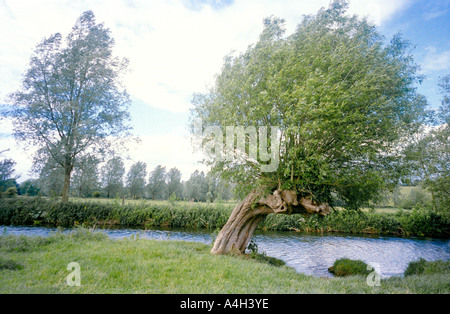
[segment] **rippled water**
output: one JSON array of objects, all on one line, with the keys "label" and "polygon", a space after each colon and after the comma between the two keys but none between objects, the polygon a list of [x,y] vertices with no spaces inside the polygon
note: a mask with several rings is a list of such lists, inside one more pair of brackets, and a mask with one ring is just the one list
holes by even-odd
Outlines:
[{"label": "rippled water", "polygon": [[259,250],[263,251],[270,256],[274,256],[283,260],[290,266],[294,268],[299,272],[317,276],[332,277],[327,269],[333,264],[335,260],[343,257],[361,260],[374,267],[382,277],[387,277],[402,274],[410,262],[422,258],[429,260],[450,260],[450,241],[431,239],[433,240],[390,237],[368,237],[348,235],[333,235],[289,234],[284,235],[258,234],[253,239],[258,245]]},{"label": "rippled water", "polygon": [[[439,239],[404,238],[392,237],[343,235],[337,234],[305,234],[290,232],[256,232],[252,239],[258,246],[259,252],[264,252],[268,255],[284,260],[288,266],[295,268],[298,272],[316,276],[333,277],[327,270],[336,259],[344,257],[362,260],[375,268],[382,277],[398,276],[402,275],[409,262],[422,258],[429,260],[450,260],[450,241]],[[143,238],[162,240],[177,240],[201,242],[207,244],[211,244],[212,236],[208,230],[160,229],[145,230],[137,229],[98,229],[97,232],[105,232],[109,237],[116,239],[138,235]],[[0,226],[2,233],[46,236],[58,230],[53,228],[20,226]]]}]

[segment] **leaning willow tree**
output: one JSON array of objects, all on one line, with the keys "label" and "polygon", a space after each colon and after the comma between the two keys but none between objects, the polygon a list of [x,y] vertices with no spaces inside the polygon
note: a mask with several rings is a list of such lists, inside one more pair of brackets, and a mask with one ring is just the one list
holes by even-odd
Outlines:
[{"label": "leaning willow tree", "polygon": [[14,133],[17,140],[23,143],[28,143],[39,149],[35,161],[35,166],[42,169],[46,162],[57,164],[64,172],[64,182],[62,192],[62,201],[68,200],[72,172],[78,161],[89,156],[98,156],[122,141],[131,128],[128,124],[129,117],[128,108],[130,100],[120,81],[120,76],[127,69],[128,60],[115,57],[112,53],[114,42],[109,29],[105,28],[103,24],[97,24],[92,11],[86,11],[80,17],[64,42],[61,34],[57,33],[43,40],[36,47],[30,59],[29,67],[24,76],[22,88],[11,96],[13,107],[10,114],[14,121]]},{"label": "leaning willow tree", "polygon": [[[417,128],[425,103],[416,93],[414,86],[421,79],[416,73],[418,69],[410,54],[410,44],[397,35],[388,43],[366,19],[346,15],[347,3],[336,1],[327,9],[321,9],[316,15],[305,16],[292,35],[284,36],[284,20],[272,17],[264,20],[264,29],[257,43],[251,46],[242,54],[226,56],[221,72],[216,76],[215,83],[206,93],[193,95],[192,130],[203,145],[208,144],[209,153],[206,159],[212,170],[236,182],[247,195],[236,207],[217,237],[211,252],[215,254],[243,252],[258,224],[270,213],[292,214],[297,213],[327,215],[337,199],[349,209],[356,209],[366,204],[390,183],[395,183],[402,166],[398,162],[397,141]],[[266,167],[274,162],[277,167]],[[269,152],[272,160],[266,159]]]}]

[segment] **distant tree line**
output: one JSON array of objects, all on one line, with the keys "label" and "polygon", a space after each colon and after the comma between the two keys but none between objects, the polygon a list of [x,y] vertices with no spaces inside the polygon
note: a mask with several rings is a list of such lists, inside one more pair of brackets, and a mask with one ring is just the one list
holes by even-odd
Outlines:
[{"label": "distant tree line", "polygon": [[[131,165],[130,169],[126,172],[123,158],[116,156],[111,158],[102,165],[98,159],[91,156],[79,161],[74,167],[71,185],[70,194],[76,197],[94,197],[117,198],[125,197],[134,199],[173,200],[187,200],[199,202],[211,202],[217,200],[227,201],[234,198],[234,186],[220,178],[216,177],[209,173],[197,170],[193,172],[187,181],[183,181],[181,171],[175,167],[167,170],[165,166],[158,165],[152,170],[148,172],[146,163],[139,161]],[[19,184],[14,176],[14,167],[16,163],[10,159],[0,160],[0,192],[4,193],[11,188],[16,190],[10,190],[9,194],[15,194],[32,196],[41,195],[53,197],[61,196],[64,180],[64,169],[56,163],[49,159],[40,171],[38,179],[29,179]]]}]

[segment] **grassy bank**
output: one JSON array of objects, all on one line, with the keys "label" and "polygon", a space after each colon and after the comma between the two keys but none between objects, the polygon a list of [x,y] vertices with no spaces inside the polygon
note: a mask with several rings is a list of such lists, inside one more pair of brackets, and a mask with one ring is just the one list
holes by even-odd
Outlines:
[{"label": "grassy bank", "polygon": [[[342,278],[318,278],[297,273],[287,266],[275,267],[266,263],[242,257],[228,256],[214,256],[209,253],[210,246],[198,243],[147,240],[135,238],[112,240],[101,234],[94,234],[81,229],[69,234],[56,234],[45,238],[4,235],[0,236],[0,293],[238,293],[449,293],[450,274],[448,269],[438,272],[431,272],[403,277],[394,277],[381,280],[380,286],[368,286],[365,276],[353,276]],[[67,270],[67,265],[73,261],[80,265],[80,286],[68,286],[66,279],[74,269]]]},{"label": "grassy bank", "polygon": [[[65,203],[42,198],[22,197],[7,199],[0,199],[0,224],[9,225],[47,225],[67,227],[72,227],[77,225],[94,226],[101,226],[166,227],[208,228],[214,230],[223,226],[228,219],[235,204],[207,203],[137,201],[123,205],[119,201],[113,202],[78,201]],[[416,209],[407,211],[397,211],[393,213],[379,212],[362,212],[338,210],[327,216],[323,217],[315,215],[308,217],[300,215],[270,215],[257,227],[264,230],[312,232],[330,232],[365,233],[391,235],[442,237],[447,238],[450,234],[450,215],[441,213],[437,213],[427,210]]]}]

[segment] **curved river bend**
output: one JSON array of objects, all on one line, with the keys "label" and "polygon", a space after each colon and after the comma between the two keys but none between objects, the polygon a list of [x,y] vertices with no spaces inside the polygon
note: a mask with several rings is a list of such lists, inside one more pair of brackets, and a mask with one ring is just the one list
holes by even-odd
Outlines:
[{"label": "curved river bend", "polygon": [[[401,276],[410,262],[422,258],[430,261],[435,260],[450,260],[450,241],[446,239],[403,238],[382,236],[359,236],[344,234],[310,234],[290,232],[268,232],[256,231],[252,239],[258,246],[259,252],[263,252],[270,256],[282,259],[289,266],[295,268],[298,272],[321,277],[333,277],[327,270],[337,259],[344,257],[362,260],[375,268],[382,277]],[[200,229],[152,229],[148,230],[136,229],[96,229],[95,232],[103,232],[113,239],[135,236],[147,239],[193,241],[208,244],[212,243],[211,231]],[[55,228],[20,226],[0,226],[2,234],[8,234],[40,236],[47,236],[59,230]]]}]

